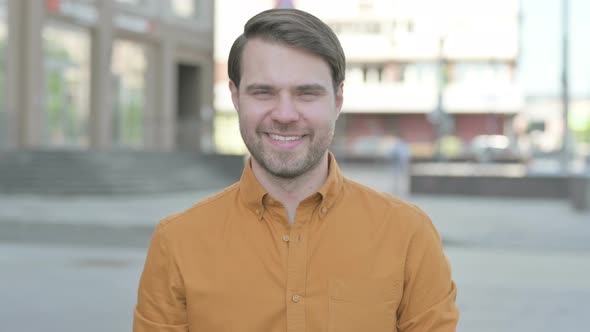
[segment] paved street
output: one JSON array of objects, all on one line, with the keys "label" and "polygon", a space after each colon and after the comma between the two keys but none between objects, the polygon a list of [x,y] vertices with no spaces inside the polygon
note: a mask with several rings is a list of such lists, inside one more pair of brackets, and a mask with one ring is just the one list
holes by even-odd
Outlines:
[{"label": "paved street", "polygon": [[491,249],[456,248],[450,247],[445,250],[453,265],[454,277],[458,285],[458,304],[461,310],[461,319],[458,331],[467,332],[475,331],[479,332],[514,331],[514,332],[586,331],[590,323],[588,315],[590,311],[590,252],[572,254],[568,253],[536,253],[511,250]]},{"label": "paved street", "polygon": [[[157,220],[168,214],[188,207],[210,193],[198,192],[130,197],[72,197],[0,196],[0,300],[0,320],[5,331],[129,331],[138,278],[142,268],[149,237]],[[590,324],[590,214],[574,212],[565,201],[552,201],[500,198],[407,196],[406,199],[422,207],[431,217],[442,235],[459,289],[458,302],[462,312],[459,331],[519,331],[585,331]],[[344,173],[355,180],[385,191],[391,187],[386,166],[342,166]]]},{"label": "paved street", "polygon": [[131,331],[131,322],[137,282],[142,269],[145,253],[143,249],[124,249],[94,248],[40,245],[1,244],[0,249],[0,278],[2,282],[0,286],[0,322],[2,322],[2,331],[26,332],[43,331],[68,332],[80,331],[97,332],[111,331],[116,332]]},{"label": "paved street", "polygon": [[[1,244],[0,251],[1,280],[0,320],[5,331],[89,331],[130,331],[132,312],[138,278],[142,268],[145,251],[140,249],[83,248],[62,246]],[[590,310],[590,253],[535,253],[489,249],[476,249],[448,247],[447,253],[453,265],[454,276],[459,288],[458,303],[462,312],[459,330],[465,332],[506,331],[523,332],[584,331],[590,322],[587,314]]]}]

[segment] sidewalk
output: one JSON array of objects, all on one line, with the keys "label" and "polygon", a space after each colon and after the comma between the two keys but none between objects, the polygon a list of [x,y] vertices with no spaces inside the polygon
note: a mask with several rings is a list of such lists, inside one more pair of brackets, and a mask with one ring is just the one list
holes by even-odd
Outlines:
[{"label": "sidewalk", "polygon": [[[0,195],[0,241],[43,241],[45,235],[50,242],[59,242],[61,237],[67,244],[81,236],[78,240],[83,243],[85,238],[95,244],[99,244],[103,235],[109,244],[116,243],[118,237],[122,242],[118,244],[125,246],[126,237],[130,237],[129,244],[146,244],[153,229],[160,219],[170,214],[183,210],[217,191],[206,191],[136,196],[93,196],[77,197],[57,196],[53,197],[22,195]],[[576,212],[565,201],[553,200],[418,195],[403,198],[420,207],[428,213],[441,234],[446,245],[464,246],[504,247],[535,250],[563,250],[590,251],[590,214]],[[385,166],[357,165],[351,166],[341,165],[344,174],[354,180],[368,185],[380,191],[390,191],[389,169]]]},{"label": "sidewalk", "polygon": [[[142,270],[149,239],[158,220],[169,214],[186,209],[213,192],[188,192],[162,195],[91,197],[53,197],[0,195],[0,252],[0,264],[6,271],[3,276],[6,281],[0,292],[11,300],[0,306],[0,319],[9,330],[37,330],[51,326],[60,331],[76,331],[79,324],[62,318],[65,311],[97,331],[129,331],[139,276]],[[576,213],[566,201],[499,198],[432,196],[420,195],[405,197],[428,213],[442,236],[458,290],[457,303],[461,311],[458,332],[526,332],[583,331],[588,325],[587,314],[590,308],[590,214]],[[389,191],[392,186],[388,168],[384,166],[340,166],[347,177],[382,191]],[[37,320],[22,320],[23,314],[33,312]],[[33,297],[40,300],[32,302],[25,300]]]}]

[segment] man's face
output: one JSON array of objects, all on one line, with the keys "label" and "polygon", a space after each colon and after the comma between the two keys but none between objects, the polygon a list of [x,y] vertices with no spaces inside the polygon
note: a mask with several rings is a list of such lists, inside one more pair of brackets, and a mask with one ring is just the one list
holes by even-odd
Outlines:
[{"label": "man's face", "polygon": [[326,155],[334,134],[335,122],[342,107],[342,83],[335,91],[332,82],[330,67],[321,57],[293,48],[259,39],[254,39],[247,42],[242,54],[241,71],[241,80],[239,89],[230,81],[230,88],[234,105],[238,112],[241,135],[255,162],[272,175],[283,178],[295,178],[314,168]]}]

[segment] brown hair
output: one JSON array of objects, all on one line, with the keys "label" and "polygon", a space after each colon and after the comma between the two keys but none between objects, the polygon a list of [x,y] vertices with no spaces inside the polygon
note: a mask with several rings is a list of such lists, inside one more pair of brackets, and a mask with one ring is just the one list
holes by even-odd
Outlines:
[{"label": "brown hair", "polygon": [[251,18],[244,26],[244,31],[233,43],[228,60],[228,76],[239,87],[241,76],[241,57],[247,41],[254,38],[259,38],[303,50],[319,56],[324,59],[331,69],[333,85],[335,89],[345,80],[345,56],[338,38],[329,26],[316,17],[306,12],[295,9],[271,9],[262,12]]}]

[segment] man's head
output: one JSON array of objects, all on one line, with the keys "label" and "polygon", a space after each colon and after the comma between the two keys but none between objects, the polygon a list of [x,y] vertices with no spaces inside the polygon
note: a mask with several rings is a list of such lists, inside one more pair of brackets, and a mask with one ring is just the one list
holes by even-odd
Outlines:
[{"label": "man's head", "polygon": [[239,87],[241,80],[242,58],[243,50],[248,41],[256,38],[302,50],[320,57],[327,63],[330,68],[335,90],[345,80],[345,55],[337,37],[331,28],[316,17],[304,11],[293,9],[271,9],[260,13],[251,18],[245,25],[243,34],[237,38],[231,48],[228,60],[228,74],[231,81]]},{"label": "man's head", "polygon": [[342,49],[335,35],[328,26],[310,14],[296,10],[269,10],[256,15],[246,24],[244,34],[237,39],[232,48],[229,60],[230,90],[233,102],[239,116],[241,135],[253,158],[253,166],[277,178],[290,179],[297,178],[316,168],[327,159],[327,150],[333,138],[335,123],[342,106],[342,91],[345,64]]}]

